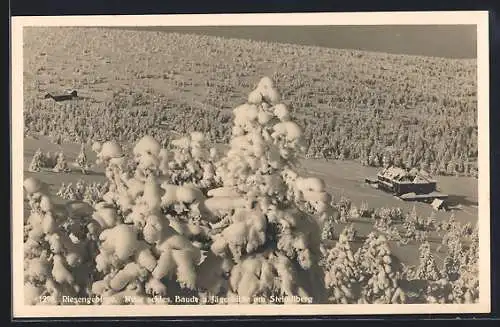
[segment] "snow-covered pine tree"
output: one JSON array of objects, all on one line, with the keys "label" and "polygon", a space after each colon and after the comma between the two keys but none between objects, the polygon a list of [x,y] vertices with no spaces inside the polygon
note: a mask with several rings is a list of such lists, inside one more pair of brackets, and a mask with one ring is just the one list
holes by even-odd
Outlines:
[{"label": "snow-covered pine tree", "polygon": [[425,242],[420,245],[419,250],[419,265],[416,271],[416,278],[418,279],[430,281],[435,281],[440,279],[441,275],[438,268],[431,250],[429,242]]},{"label": "snow-covered pine tree", "polygon": [[436,214],[433,210],[427,218],[426,223],[426,225],[428,230],[435,230],[436,228]]},{"label": "snow-covered pine tree", "polygon": [[88,164],[87,156],[85,150],[85,145],[86,144],[82,143],[80,149],[76,162],[82,173],[83,174],[87,174],[87,171],[89,167],[89,162]]},{"label": "snow-covered pine tree", "polygon": [[441,223],[441,231],[445,233],[442,238],[441,244],[438,248],[439,252],[444,249],[449,249],[455,247],[459,242],[461,245],[462,229],[460,223],[456,221],[454,214],[452,212],[448,221]]},{"label": "snow-covered pine tree", "polygon": [[34,154],[32,158],[31,162],[29,166],[28,171],[33,172],[39,172],[43,166],[43,155],[41,151],[41,149],[37,149]]},{"label": "snow-covered pine tree", "polygon": [[418,216],[417,212],[416,207],[417,206],[413,205],[412,209],[407,219],[411,221],[417,222],[418,220]]},{"label": "snow-covered pine tree", "polygon": [[370,210],[368,203],[366,201],[362,201],[359,209],[359,213],[362,218],[368,218],[370,217],[373,210]]},{"label": "snow-covered pine tree", "polygon": [[461,231],[462,237],[467,238],[472,238],[474,233],[474,228],[470,222],[468,222],[462,226]]},{"label": "snow-covered pine tree", "polygon": [[211,289],[224,295],[237,295],[250,301],[256,295],[268,300],[275,296],[284,296],[283,302],[293,301],[292,295],[312,299],[314,303],[321,303],[326,301],[323,273],[319,265],[320,255],[321,225],[335,212],[329,204],[332,197],[325,191],[324,181],[316,178],[303,178],[296,173],[298,165],[297,155],[304,147],[302,129],[293,121],[287,106],[282,103],[272,80],[266,77],[259,82],[256,89],[249,94],[248,102],[233,109],[234,119],[229,150],[218,164],[217,174],[221,179],[223,187],[207,193],[211,197],[205,201],[205,206],[212,215],[216,227],[211,248],[216,257],[205,259],[206,264],[222,259],[222,268],[229,277],[227,288]]},{"label": "snow-covered pine tree", "polygon": [[341,304],[355,303],[359,295],[359,288],[355,287],[358,285],[359,273],[353,253],[349,244],[349,241],[346,235],[350,233],[344,229],[341,234],[338,241],[334,247],[327,252],[324,260],[325,276],[325,285],[329,292],[329,303]]},{"label": "snow-covered pine tree", "polygon": [[479,233],[478,224],[476,223],[474,227],[470,236],[470,242],[469,246],[463,249],[465,253],[465,255],[461,256],[461,267],[465,267],[470,264],[477,264],[479,259]]},{"label": "snow-covered pine tree", "polygon": [[355,205],[351,205],[351,209],[348,211],[348,215],[347,220],[355,219],[360,218],[360,214],[358,209]]},{"label": "snow-covered pine tree", "polygon": [[323,241],[333,240],[334,238],[335,227],[334,223],[332,219],[327,219],[324,224],[323,227],[321,235],[322,242]]},{"label": "snow-covered pine tree", "polygon": [[75,184],[74,190],[75,196],[77,200],[82,200],[84,195],[87,184],[83,179],[79,179]]},{"label": "snow-covered pine tree", "polygon": [[205,193],[210,189],[219,186],[216,180],[215,169],[215,163],[219,158],[218,151],[214,148],[208,148],[208,141],[202,133],[194,132],[187,136],[173,140],[168,144],[169,149],[164,151],[165,157],[160,168],[162,173],[170,180],[170,183],[178,185],[189,183],[199,188]]},{"label": "snow-covered pine tree", "polygon": [[446,241],[447,249],[447,254],[444,260],[442,273],[447,279],[451,281],[455,281],[459,277],[461,262],[464,255],[463,250],[463,245],[459,235],[457,235],[458,230],[448,232],[447,243]]},{"label": "snow-covered pine tree", "polygon": [[477,303],[479,299],[479,268],[477,264],[469,266],[462,271],[459,278],[454,282],[453,287],[453,298],[455,303]]},{"label": "snow-covered pine tree", "polygon": [[70,172],[70,169],[67,162],[63,152],[61,151],[60,151],[57,156],[57,161],[55,166],[52,170],[55,172],[66,172],[64,173]]},{"label": "snow-covered pine tree", "polygon": [[61,186],[61,188],[58,193],[60,194],[59,196],[64,199],[69,200],[75,200],[77,199],[77,195],[73,186],[73,183],[70,182],[69,184]]},{"label": "snow-covered pine tree", "polygon": [[448,232],[453,229],[457,227],[457,222],[454,213],[452,212],[448,220],[442,224],[442,231]]},{"label": "snow-covered pine tree", "polygon": [[433,304],[445,304],[454,302],[453,289],[453,285],[450,281],[445,278],[440,279],[435,281],[427,281],[427,286],[423,293],[423,300],[428,303]]},{"label": "snow-covered pine tree", "polygon": [[96,204],[99,202],[103,201],[103,197],[107,192],[108,191],[106,183],[97,183],[95,182],[91,184],[92,185],[86,187],[83,197],[83,201],[84,201],[94,206]]},{"label": "snow-covered pine tree", "polygon": [[353,242],[358,239],[357,238],[358,235],[353,223],[351,223],[348,225],[342,230],[341,235],[349,242]]},{"label": "snow-covered pine tree", "polygon": [[471,242],[469,246],[466,250],[462,251],[459,275],[458,279],[454,282],[453,289],[453,295],[456,303],[476,303],[479,299],[479,236],[478,225],[476,224],[471,238]]},{"label": "snow-covered pine tree", "polygon": [[64,194],[64,193],[66,190],[66,184],[63,182],[62,182],[60,187],[56,193],[56,196],[63,198]]},{"label": "snow-covered pine tree", "polygon": [[348,221],[351,208],[352,204],[352,202],[349,198],[342,194],[339,201],[335,205],[335,206],[340,214],[339,217],[339,221],[343,223],[345,223]]},{"label": "snow-covered pine tree", "polygon": [[355,254],[356,265],[360,271],[360,278],[361,296],[358,303],[404,303],[406,302],[406,296],[403,290],[399,286],[399,278],[402,266],[398,259],[392,254],[386,238],[383,234],[378,236],[372,232],[368,236],[363,245]]},{"label": "snow-covered pine tree", "polygon": [[403,240],[407,243],[411,241],[415,240],[416,236],[417,228],[417,220],[418,218],[415,205],[414,207],[413,205],[412,211],[407,215],[405,221],[404,219],[403,226],[404,230],[401,236]]}]

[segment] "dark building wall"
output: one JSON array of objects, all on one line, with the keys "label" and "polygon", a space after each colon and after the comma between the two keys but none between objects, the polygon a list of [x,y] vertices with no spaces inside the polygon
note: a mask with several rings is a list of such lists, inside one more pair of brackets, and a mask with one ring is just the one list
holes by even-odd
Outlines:
[{"label": "dark building wall", "polygon": [[396,184],[395,187],[396,190],[395,190],[397,194],[402,194],[407,193],[414,192],[414,188],[412,186],[414,185],[406,184]]},{"label": "dark building wall", "polygon": [[395,192],[398,194],[412,193],[413,192],[418,194],[434,192],[436,188],[436,184],[435,183],[415,184],[397,184],[399,183],[395,184]]},{"label": "dark building wall", "polygon": [[390,187],[384,184],[380,183],[378,184],[380,189],[385,190],[383,191],[392,192],[390,193],[394,192],[393,187]]}]

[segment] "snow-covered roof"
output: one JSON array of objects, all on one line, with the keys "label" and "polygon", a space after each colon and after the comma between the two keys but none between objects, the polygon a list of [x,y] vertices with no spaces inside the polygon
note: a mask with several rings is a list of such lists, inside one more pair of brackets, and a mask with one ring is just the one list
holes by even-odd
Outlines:
[{"label": "snow-covered roof", "polygon": [[415,183],[426,183],[433,182],[433,181],[419,174],[417,174],[413,180],[412,182]]},{"label": "snow-covered roof", "polygon": [[388,167],[378,174],[380,175],[380,176],[391,179],[400,180],[400,179],[408,174],[404,169],[397,167]]},{"label": "snow-covered roof", "polygon": [[[432,178],[432,176],[427,172],[423,170],[419,170],[421,171],[418,171],[415,177],[419,179],[419,181],[426,182],[436,182],[436,180]],[[416,182],[415,180],[414,182]]]},{"label": "snow-covered roof", "polygon": [[413,169],[409,171],[409,172],[402,168],[392,166],[384,169],[377,175],[390,179],[400,181],[405,178],[413,183],[431,183],[436,182],[428,173],[422,170]]}]

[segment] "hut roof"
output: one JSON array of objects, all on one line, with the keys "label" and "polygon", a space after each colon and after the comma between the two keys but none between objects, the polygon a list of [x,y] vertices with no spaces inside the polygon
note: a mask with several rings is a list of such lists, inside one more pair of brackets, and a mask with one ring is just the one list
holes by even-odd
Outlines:
[{"label": "hut roof", "polygon": [[400,180],[400,179],[408,174],[404,169],[397,167],[388,167],[379,173],[379,177],[380,176],[387,178],[396,180]]},{"label": "hut roof", "polygon": [[428,173],[422,170],[413,169],[408,172],[407,170],[397,167],[392,166],[384,169],[377,175],[379,176],[398,181],[409,181],[413,183],[429,183],[436,182]]}]

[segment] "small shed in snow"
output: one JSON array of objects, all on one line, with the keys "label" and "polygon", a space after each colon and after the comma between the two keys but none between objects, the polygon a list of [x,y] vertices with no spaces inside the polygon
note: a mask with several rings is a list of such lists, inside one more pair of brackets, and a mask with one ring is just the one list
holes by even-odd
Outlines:
[{"label": "small shed in snow", "polygon": [[444,200],[442,199],[434,199],[432,203],[431,204],[434,210],[438,211],[441,210],[446,210],[446,204]]},{"label": "small shed in snow", "polygon": [[47,93],[44,98],[47,99],[52,99],[57,102],[70,100],[74,99],[78,97],[77,91],[75,90],[71,90],[73,91],[68,91],[64,93],[54,94],[56,93]]}]

